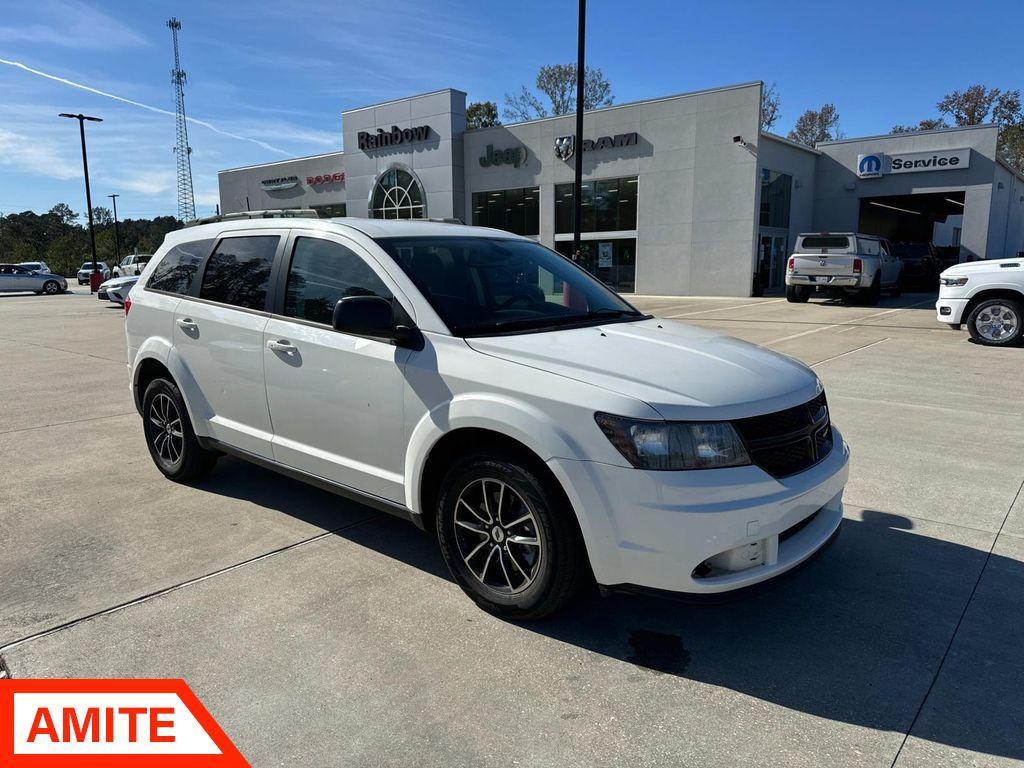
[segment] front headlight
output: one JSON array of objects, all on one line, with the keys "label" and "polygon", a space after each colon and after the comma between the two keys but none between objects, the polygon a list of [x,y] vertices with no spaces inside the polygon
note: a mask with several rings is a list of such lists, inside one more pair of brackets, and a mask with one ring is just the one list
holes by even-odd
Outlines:
[{"label": "front headlight", "polygon": [[743,444],[732,425],[727,422],[678,422],[637,420],[596,412],[595,420],[603,432],[624,457],[636,468],[652,470],[676,470],[709,469],[749,465],[751,461]]},{"label": "front headlight", "polygon": [[943,286],[961,286],[966,285],[968,281],[968,277],[964,276],[963,277],[956,276],[952,277],[940,277],[940,284]]}]

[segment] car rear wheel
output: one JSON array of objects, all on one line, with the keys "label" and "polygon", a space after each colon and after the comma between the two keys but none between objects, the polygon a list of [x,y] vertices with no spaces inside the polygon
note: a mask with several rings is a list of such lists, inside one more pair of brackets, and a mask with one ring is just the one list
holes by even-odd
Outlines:
[{"label": "car rear wheel", "polygon": [[442,485],[436,527],[442,554],[455,581],[481,608],[500,617],[519,620],[537,620],[562,608],[578,593],[589,571],[580,535],[566,499],[552,484],[516,459],[493,457],[471,457],[458,462],[448,473]]},{"label": "car rear wheel", "polygon": [[170,479],[181,482],[196,480],[208,474],[216,464],[219,454],[203,448],[199,443],[193,429],[180,391],[173,381],[163,378],[156,378],[147,386],[143,401],[143,416],[146,441],[152,458],[158,469]]},{"label": "car rear wheel", "polygon": [[804,286],[786,286],[786,298],[788,302],[795,303],[806,303],[810,297],[810,289]]},{"label": "car rear wheel", "polygon": [[967,326],[972,339],[978,343],[990,346],[1010,346],[1020,341],[1022,334],[1021,324],[1024,319],[1024,310],[1019,302],[1009,299],[995,298],[982,301],[972,309],[967,321]]},{"label": "car rear wheel", "polygon": [[866,306],[877,306],[881,297],[881,284],[880,275],[877,275],[869,288],[861,291],[856,294],[856,298],[858,302]]}]

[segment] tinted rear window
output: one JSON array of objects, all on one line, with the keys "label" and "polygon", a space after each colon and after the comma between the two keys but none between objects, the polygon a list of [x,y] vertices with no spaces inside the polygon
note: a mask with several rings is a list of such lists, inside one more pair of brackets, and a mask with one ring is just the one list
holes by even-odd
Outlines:
[{"label": "tinted rear window", "polygon": [[209,250],[213,241],[208,239],[189,242],[173,247],[158,263],[147,284],[146,288],[177,294],[187,294],[200,263]]},{"label": "tinted rear window", "polygon": [[849,248],[849,238],[844,236],[810,236],[802,238],[802,247],[806,249],[845,249]]},{"label": "tinted rear window", "polygon": [[207,263],[200,292],[200,298],[248,309],[264,310],[272,266],[279,241],[279,236],[228,237],[221,241]]}]

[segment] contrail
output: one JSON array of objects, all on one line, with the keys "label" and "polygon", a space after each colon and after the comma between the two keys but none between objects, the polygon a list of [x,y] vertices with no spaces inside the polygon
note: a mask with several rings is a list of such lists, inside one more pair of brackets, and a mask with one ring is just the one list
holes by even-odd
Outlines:
[{"label": "contrail", "polygon": [[[20,62],[0,58],[0,63],[79,89],[131,105],[159,114],[175,117],[175,113],[170,111],[155,107],[110,93],[32,68]],[[260,140],[236,134],[217,127],[209,122],[191,117],[187,117],[188,122],[202,126],[218,134],[235,139],[250,142],[272,152],[286,156],[291,157],[291,153]]]}]

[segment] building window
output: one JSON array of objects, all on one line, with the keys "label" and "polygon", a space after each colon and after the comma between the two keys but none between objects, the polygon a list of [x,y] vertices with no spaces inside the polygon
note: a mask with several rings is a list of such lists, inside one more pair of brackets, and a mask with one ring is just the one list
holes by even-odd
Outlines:
[{"label": "building window", "polygon": [[539,187],[531,187],[487,192],[475,192],[472,196],[473,213],[472,219],[473,225],[497,228],[519,235],[539,235]]},{"label": "building window", "polygon": [[782,228],[789,229],[791,200],[792,176],[762,167],[761,172],[760,226]]},{"label": "building window", "polygon": [[347,203],[339,203],[333,204],[314,206],[310,207],[316,212],[320,218],[347,217]]},{"label": "building window", "polygon": [[422,186],[411,170],[401,167],[393,167],[384,172],[377,181],[370,198],[370,216],[374,218],[397,219],[417,219],[426,217],[426,208]]},{"label": "building window", "polygon": [[[602,232],[635,230],[637,220],[637,194],[638,180],[636,176],[613,179],[589,181],[582,183],[581,193],[582,232]],[[573,184],[557,184],[555,188],[555,225],[557,234],[572,233],[574,229],[573,212]]]},{"label": "building window", "polygon": [[[581,241],[581,255],[578,263],[615,291],[622,293],[635,292],[636,252],[636,238],[622,238],[620,239],[590,239]],[[564,256],[572,258],[572,241],[566,240],[556,242],[556,250]]]}]

